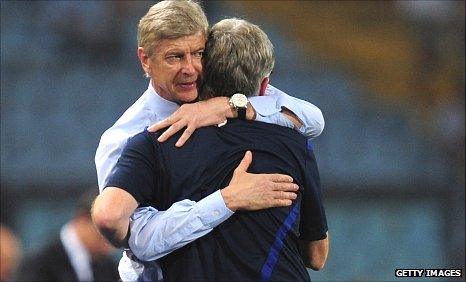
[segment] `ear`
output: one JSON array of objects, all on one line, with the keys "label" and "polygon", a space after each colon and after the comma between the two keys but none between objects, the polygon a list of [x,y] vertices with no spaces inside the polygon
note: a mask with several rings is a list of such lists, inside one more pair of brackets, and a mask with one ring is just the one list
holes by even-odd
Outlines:
[{"label": "ear", "polygon": [[266,77],[262,80],[259,91],[259,96],[264,96],[265,94],[265,92],[269,82],[269,77]]},{"label": "ear", "polygon": [[142,67],[145,73],[150,73],[150,65],[149,61],[150,59],[149,57],[144,50],[144,48],[142,47],[138,47],[137,51],[138,57],[140,61]]}]

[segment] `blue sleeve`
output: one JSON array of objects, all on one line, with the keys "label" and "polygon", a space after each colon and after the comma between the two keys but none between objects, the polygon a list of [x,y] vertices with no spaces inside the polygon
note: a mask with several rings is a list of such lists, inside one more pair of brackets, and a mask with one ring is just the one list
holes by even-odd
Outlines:
[{"label": "blue sleeve", "polygon": [[214,228],[227,219],[234,213],[225,206],[220,190],[217,191],[197,202],[185,200],[174,203],[167,211],[159,211],[151,207],[138,208],[131,217],[130,227],[131,231],[128,243],[134,255],[143,261],[149,261],[158,259],[179,248],[211,232]]},{"label": "blue sleeve", "polygon": [[305,186],[302,193],[300,227],[300,238],[309,241],[314,241],[326,238],[326,233],[328,230],[326,217],[322,199],[322,194],[320,182],[320,178],[316,160],[309,140],[307,149],[305,170],[306,174],[305,179]]},{"label": "blue sleeve", "polygon": [[154,203],[154,199],[156,199],[157,183],[156,178],[159,173],[156,158],[155,145],[150,134],[146,130],[130,138],[121,155],[111,173],[108,181],[105,187],[116,187],[124,190],[131,194],[136,200],[140,204]]}]

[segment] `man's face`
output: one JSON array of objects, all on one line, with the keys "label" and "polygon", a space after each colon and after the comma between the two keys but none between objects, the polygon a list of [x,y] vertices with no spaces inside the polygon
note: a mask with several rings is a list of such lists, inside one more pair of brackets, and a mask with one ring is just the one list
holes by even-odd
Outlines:
[{"label": "man's face", "polygon": [[204,50],[206,38],[200,33],[175,39],[164,39],[159,41],[151,57],[147,59],[148,70],[153,82],[153,86],[159,95],[168,100],[179,103],[191,102],[198,98],[197,83],[201,78],[202,68],[202,55]]}]

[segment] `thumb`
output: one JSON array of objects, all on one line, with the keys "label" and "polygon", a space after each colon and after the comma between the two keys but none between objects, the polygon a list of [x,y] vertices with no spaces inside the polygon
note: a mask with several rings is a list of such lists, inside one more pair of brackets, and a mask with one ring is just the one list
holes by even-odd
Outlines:
[{"label": "thumb", "polygon": [[246,172],[248,168],[252,162],[252,155],[251,151],[246,151],[246,152],[243,158],[240,163],[235,170],[235,172]]}]

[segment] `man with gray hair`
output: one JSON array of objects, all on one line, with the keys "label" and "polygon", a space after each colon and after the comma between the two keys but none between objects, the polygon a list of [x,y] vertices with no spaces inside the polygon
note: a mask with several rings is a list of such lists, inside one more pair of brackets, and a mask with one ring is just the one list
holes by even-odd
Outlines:
[{"label": "man with gray hair", "polygon": [[215,97],[221,92],[226,96],[231,96],[236,93],[242,93],[250,97],[264,95],[269,81],[269,77],[274,67],[275,61],[273,46],[266,34],[257,26],[240,19],[229,19],[223,20],[213,26],[206,43],[206,54],[203,61],[204,81],[200,97],[204,100]]},{"label": "man with gray hair", "polygon": [[[292,97],[269,85],[266,90],[268,97],[252,97],[247,105],[242,106],[227,97],[218,97],[195,103],[198,96],[197,86],[201,83],[202,66],[201,61],[207,36],[208,24],[201,7],[193,1],[162,1],[151,7],[146,15],[140,21],[138,29],[138,56],[145,74],[151,79],[147,90],[102,137],[95,158],[99,183],[100,195],[96,200],[93,211],[93,218],[102,233],[116,246],[126,246],[131,213],[142,204],[124,190],[110,186],[108,180],[113,174],[118,159],[129,138],[150,125],[159,122],[148,129],[155,130],[160,127],[170,126],[158,140],[163,141],[185,126],[186,128],[175,146],[181,146],[197,128],[221,123],[227,118],[236,118],[261,121],[293,127],[308,138],[316,137],[322,132],[324,123],[321,111],[312,104]],[[230,207],[235,207],[239,210],[255,210],[278,206],[290,206],[298,185],[292,183],[292,177],[281,174],[251,174],[246,171],[249,166],[240,166],[235,178],[226,186],[218,187],[209,195],[198,201],[184,200],[175,203],[163,211],[149,207],[141,209],[133,217],[151,218],[153,232],[160,240],[153,242],[152,248],[160,257],[206,234],[233,214]],[[246,155],[244,161],[250,164],[252,156]],[[135,177],[134,182],[142,181]],[[287,116],[296,123],[291,123]]]},{"label": "man with gray hair", "polygon": [[[271,281],[308,281],[309,277],[305,265],[317,270],[323,267],[328,251],[327,223],[323,206],[317,166],[312,149],[306,138],[294,131],[284,127],[264,123],[230,119],[221,127],[208,127],[199,129],[183,147],[177,149],[174,145],[181,134],[177,134],[163,143],[156,141],[162,132],[151,133],[146,130],[131,139],[124,150],[109,181],[111,187],[119,187],[130,194],[140,203],[149,204],[162,211],[177,201],[188,198],[196,202],[213,191],[214,187],[221,187],[235,179],[237,170],[245,166],[255,173],[281,173],[290,175],[301,189],[290,206],[249,212],[237,211],[237,205],[229,206],[236,213],[208,234],[159,259],[165,281]],[[232,99],[245,102],[249,96],[264,95],[274,63],[273,46],[264,32],[257,26],[243,20],[227,19],[214,25],[207,41],[204,59],[205,78],[200,99],[211,98],[218,93],[224,93]],[[144,261],[160,258],[151,246],[157,238],[150,226],[150,219],[134,218],[131,227],[129,245],[136,256]],[[254,163],[250,165],[251,150],[255,156]],[[245,151],[247,161],[240,161]],[[135,183],[134,177],[145,181]],[[299,245],[305,247],[300,252]]]}]

